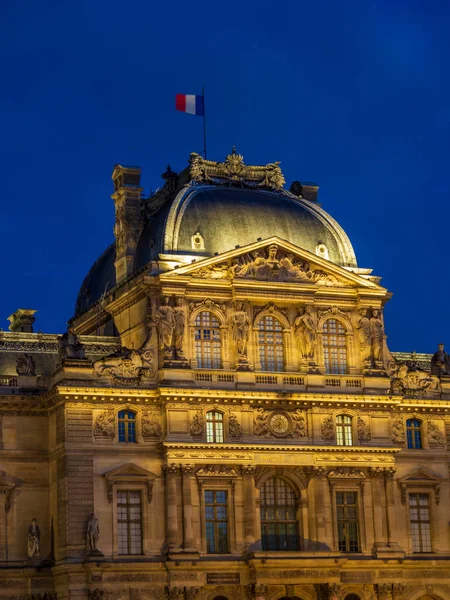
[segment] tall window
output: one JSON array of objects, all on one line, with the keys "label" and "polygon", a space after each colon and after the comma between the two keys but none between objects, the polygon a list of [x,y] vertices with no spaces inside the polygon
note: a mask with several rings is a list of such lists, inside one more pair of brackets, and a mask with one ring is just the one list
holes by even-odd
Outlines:
[{"label": "tall window", "polygon": [[268,480],[261,489],[261,524],[262,546],[263,550],[278,550],[293,551],[299,549],[299,545],[298,526],[296,518],[296,497],[293,489],[281,478],[275,477]]},{"label": "tall window", "polygon": [[223,414],[217,411],[211,411],[206,414],[206,432],[207,442],[218,443],[223,443]]},{"label": "tall window", "polygon": [[136,442],[136,415],[133,411],[127,410],[123,410],[118,413],[118,434],[119,442],[125,442],[127,443]]},{"label": "tall window", "polygon": [[342,552],[359,552],[359,547],[357,497],[357,492],[336,492],[337,525],[338,531],[338,549]]},{"label": "tall window", "polygon": [[336,435],[337,445],[346,446],[352,446],[352,420],[350,416],[344,415],[337,415],[336,420]]},{"label": "tall window", "polygon": [[422,424],[419,419],[410,419],[406,421],[407,443],[407,447],[411,449],[422,449],[422,441],[421,428]]},{"label": "tall window", "polygon": [[142,528],[141,505],[141,492],[137,491],[117,491],[117,507],[118,529],[118,548],[119,554],[126,555],[131,555],[142,554]]},{"label": "tall window", "polygon": [[343,374],[347,373],[347,351],[345,330],[341,323],[335,319],[326,319],[323,325],[322,338],[324,358],[326,373],[333,374]]},{"label": "tall window", "polygon": [[262,370],[267,371],[283,371],[284,365],[284,354],[282,326],[278,320],[272,316],[264,316],[259,322],[259,330],[258,335],[260,362]]},{"label": "tall window", "polygon": [[414,552],[431,552],[431,536],[430,521],[429,498],[429,494],[420,494],[409,494],[410,523],[413,551]]},{"label": "tall window", "polygon": [[207,553],[228,553],[228,530],[227,491],[223,490],[209,490],[205,492],[206,528]]},{"label": "tall window", "polygon": [[210,312],[203,311],[196,316],[195,325],[195,345],[197,365],[200,368],[221,368],[221,342],[220,325],[218,319]]}]

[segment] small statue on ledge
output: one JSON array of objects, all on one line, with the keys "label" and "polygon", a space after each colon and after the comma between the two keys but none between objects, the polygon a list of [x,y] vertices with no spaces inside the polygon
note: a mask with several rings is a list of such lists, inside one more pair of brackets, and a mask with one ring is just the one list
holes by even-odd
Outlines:
[{"label": "small statue on ledge", "polygon": [[443,375],[450,375],[450,355],[444,351],[444,344],[438,344],[438,350],[434,354],[431,360],[431,374],[436,375],[439,377]]},{"label": "small statue on ledge", "polygon": [[73,328],[68,326],[68,331],[59,338],[59,353],[62,360],[67,359],[85,359],[85,353],[84,346],[80,343],[78,338]]},{"label": "small statue on ledge", "polygon": [[28,550],[27,554],[29,559],[38,558],[40,555],[40,530],[38,526],[35,518],[33,518],[32,522],[29,526],[28,531]]},{"label": "small statue on ledge", "polygon": [[24,354],[17,357],[16,366],[16,371],[18,375],[35,375],[35,362],[32,356],[29,354],[24,353]]},{"label": "small statue on ledge", "polygon": [[89,520],[87,524],[86,535],[86,550],[88,555],[92,555],[103,556],[98,547],[99,535],[99,527],[98,520],[93,511],[90,516]]}]

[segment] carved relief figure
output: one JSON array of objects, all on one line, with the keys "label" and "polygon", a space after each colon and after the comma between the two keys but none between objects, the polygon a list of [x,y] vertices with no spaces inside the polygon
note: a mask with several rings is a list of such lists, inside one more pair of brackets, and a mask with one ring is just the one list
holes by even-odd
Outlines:
[{"label": "carved relief figure", "polygon": [[164,297],[163,302],[155,314],[155,320],[157,324],[159,339],[159,345],[161,350],[168,357],[172,357],[173,345],[173,336],[175,325],[175,320],[173,308],[169,304],[169,298]]},{"label": "carved relief figure", "polygon": [[68,331],[59,338],[59,353],[62,360],[66,359],[85,359],[85,353],[84,346],[80,343],[76,334],[72,327],[68,327]]},{"label": "carved relief figure", "polygon": [[403,444],[405,443],[405,432],[404,428],[403,421],[402,419],[397,419],[392,425],[392,440],[394,443]]},{"label": "carved relief figure", "polygon": [[438,344],[438,350],[434,354],[431,360],[431,373],[439,377],[443,375],[450,375],[450,355],[444,351],[444,344]]},{"label": "carved relief figure", "polygon": [[361,360],[366,366],[370,365],[371,359],[371,330],[370,321],[367,315],[367,309],[361,308],[358,312],[360,316],[359,317],[356,328],[358,332],[359,345],[360,349]]},{"label": "carved relief figure", "polygon": [[18,375],[35,375],[35,368],[36,370],[34,358],[29,354],[25,353],[17,358],[16,365],[16,371]]},{"label": "carved relief figure", "polygon": [[445,446],[445,437],[443,433],[442,433],[437,425],[431,421],[428,421],[427,428],[428,440],[434,445]]},{"label": "carved relief figure", "polygon": [[234,438],[234,439],[243,437],[242,436],[242,429],[240,424],[236,416],[232,414],[229,417],[229,434],[230,438]]},{"label": "carved relief figure", "polygon": [[294,425],[292,435],[293,433],[293,437],[307,437],[307,428],[306,419],[303,411],[296,409],[292,415],[293,425]]},{"label": "carved relief figure", "polygon": [[254,435],[260,436],[265,435],[269,432],[267,422],[268,413],[261,407],[260,407],[255,410],[254,415]]},{"label": "carved relief figure", "polygon": [[247,357],[247,346],[249,335],[249,330],[250,322],[247,313],[244,309],[244,303],[236,303],[235,311],[232,316],[231,320],[232,328],[232,338],[237,350],[239,357]]},{"label": "carved relief figure", "polygon": [[392,373],[391,388],[394,393],[403,393],[410,397],[417,397],[420,393],[424,393],[428,390],[439,391],[441,387],[439,378],[435,375],[430,374],[418,368],[418,365],[412,361],[398,365],[396,370]]},{"label": "carved relief figure", "polygon": [[174,322],[174,344],[176,355],[178,359],[184,359],[183,345],[184,341],[185,333],[185,323],[186,325],[185,311],[183,305],[183,300],[181,297],[177,297],[176,301],[176,305],[173,310]]},{"label": "carved relief figure", "polygon": [[307,306],[303,313],[301,308],[297,317],[294,322],[294,329],[298,342],[301,358],[314,359],[316,350],[317,340],[317,331],[314,314],[312,306]]},{"label": "carved relief figure", "polygon": [[371,345],[373,360],[377,366],[382,366],[383,333],[384,333],[383,323],[380,317],[381,315],[379,310],[374,308],[372,311],[372,316],[370,319],[370,329]]},{"label": "carved relief figure", "polygon": [[91,513],[90,518],[87,525],[86,534],[86,546],[87,552],[91,554],[99,553],[98,543],[99,541],[99,527],[98,520],[94,513]]},{"label": "carved relief figure", "polygon": [[142,435],[144,438],[153,437],[159,438],[162,437],[162,429],[161,424],[157,421],[155,417],[148,413],[142,416],[141,424],[142,428]]},{"label": "carved relief figure", "polygon": [[31,523],[28,529],[28,549],[27,554],[29,559],[35,558],[40,556],[40,530],[38,526],[35,518],[33,518]]},{"label": "carved relief figure", "polygon": [[114,415],[113,411],[102,411],[97,417],[95,421],[94,428],[94,437],[102,437],[106,438],[113,439],[115,434]]},{"label": "carved relief figure", "polygon": [[321,426],[321,435],[323,440],[330,441],[334,439],[334,425],[333,418],[332,416],[328,416],[323,419]]},{"label": "carved relief figure", "polygon": [[199,437],[203,435],[204,429],[204,420],[203,415],[201,411],[198,411],[195,415],[192,421],[190,428],[190,433],[192,436]]},{"label": "carved relief figure", "polygon": [[359,441],[366,442],[371,440],[371,436],[369,424],[360,417],[359,416],[357,423],[357,427],[358,437]]}]

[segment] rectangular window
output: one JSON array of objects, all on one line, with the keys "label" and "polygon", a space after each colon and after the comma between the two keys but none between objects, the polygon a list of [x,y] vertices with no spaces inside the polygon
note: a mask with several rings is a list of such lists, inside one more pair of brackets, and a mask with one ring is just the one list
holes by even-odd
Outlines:
[{"label": "rectangular window", "polygon": [[338,549],[342,552],[359,552],[358,514],[357,505],[357,492],[336,492],[336,499],[337,520],[338,536]]},{"label": "rectangular window", "polygon": [[223,490],[210,490],[205,492],[205,511],[207,550],[208,553],[226,553],[229,551],[228,544],[228,521],[227,498],[227,491]]},{"label": "rectangular window", "polygon": [[420,553],[432,551],[431,544],[430,512],[429,509],[429,494],[410,494],[409,497],[410,519],[410,524],[413,552],[418,552]]},{"label": "rectangular window", "polygon": [[141,504],[141,491],[117,491],[117,500],[118,552],[122,555],[135,555],[142,554],[142,527]]}]

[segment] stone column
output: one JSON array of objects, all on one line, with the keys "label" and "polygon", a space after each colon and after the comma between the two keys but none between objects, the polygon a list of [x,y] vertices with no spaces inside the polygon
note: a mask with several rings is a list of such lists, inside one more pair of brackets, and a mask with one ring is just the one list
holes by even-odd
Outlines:
[{"label": "stone column", "polygon": [[167,528],[167,546],[169,550],[177,548],[178,536],[178,522],[177,499],[177,477],[180,470],[179,465],[173,464],[166,465],[166,502]]},{"label": "stone column", "polygon": [[256,467],[252,465],[245,465],[241,467],[243,479],[244,507],[244,545],[246,550],[255,549],[256,535],[256,513],[255,490],[254,476]]},{"label": "stone column", "polygon": [[395,468],[385,468],[384,471],[385,483],[386,505],[387,542],[389,547],[394,549],[401,550],[401,549],[397,541],[398,532],[397,521],[397,515],[395,505],[393,483],[393,479],[395,472]]},{"label": "stone column", "polygon": [[383,468],[378,467],[368,469],[371,477],[373,512],[374,536],[374,552],[379,548],[385,548],[386,546],[385,536],[382,534],[385,529],[382,500],[382,483],[384,486],[384,475]]},{"label": "stone column", "polygon": [[10,492],[0,490],[0,561],[4,561],[7,560],[7,526],[6,522],[7,518],[7,494]]},{"label": "stone column", "polygon": [[183,547],[185,551],[195,551],[195,541],[193,533],[192,520],[192,502],[191,479],[191,475],[194,471],[194,465],[189,464],[181,465],[182,477],[183,510]]}]

